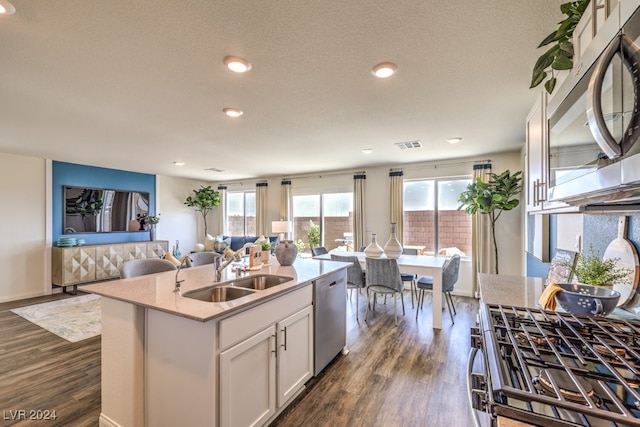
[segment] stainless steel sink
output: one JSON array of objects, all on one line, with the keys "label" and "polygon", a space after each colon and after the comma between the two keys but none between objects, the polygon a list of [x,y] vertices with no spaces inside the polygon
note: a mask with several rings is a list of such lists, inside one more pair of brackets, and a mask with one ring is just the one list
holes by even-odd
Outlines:
[{"label": "stainless steel sink", "polygon": [[256,293],[254,290],[229,286],[217,286],[213,287],[184,293],[183,296],[189,298],[196,299],[207,302],[222,302],[229,301]]},{"label": "stainless steel sink", "polygon": [[251,276],[243,277],[226,283],[226,284],[237,288],[241,288],[259,290],[264,290],[283,283],[293,280],[291,277],[271,275],[255,275]]}]

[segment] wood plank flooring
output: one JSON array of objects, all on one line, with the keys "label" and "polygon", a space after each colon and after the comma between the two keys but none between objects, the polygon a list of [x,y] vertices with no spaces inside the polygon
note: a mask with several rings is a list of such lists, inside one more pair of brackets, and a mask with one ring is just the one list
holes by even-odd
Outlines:
[{"label": "wood plank flooring", "polygon": [[[100,364],[100,336],[75,343],[69,342],[12,313],[9,309],[70,297],[65,293],[0,304],[0,426],[97,426],[100,412],[100,381],[101,377]],[[55,410],[56,419],[44,420],[36,418],[48,414]]]},{"label": "wood plank flooring", "polygon": [[[356,322],[354,313],[350,312],[348,317],[348,345],[350,352],[347,356],[338,356],[330,366],[322,372],[303,397],[271,425],[280,427],[299,426],[472,426],[472,420],[466,393],[466,365],[470,347],[469,329],[474,326],[478,305],[475,299],[454,296],[457,314],[452,326],[447,312],[443,312],[443,330],[434,332],[431,326],[431,294],[425,295],[425,304],[416,322],[409,295],[405,293],[406,316],[399,316],[398,325],[394,325],[393,306],[390,298],[385,306],[378,301],[377,312],[364,322],[365,309],[364,298],[360,298],[360,321]],[[355,297],[349,303],[350,311],[355,308]]]},{"label": "wood plank flooring", "polygon": [[[348,304],[348,355],[339,357],[316,379],[311,380],[308,388],[298,401],[274,422],[272,426],[425,426],[429,425],[468,426],[472,424],[466,397],[466,361],[469,350],[469,328],[474,325],[478,304],[472,298],[454,297],[457,312],[455,325],[451,325],[448,313],[443,312],[443,329],[435,333],[431,327],[431,302],[428,296],[417,322],[408,291],[405,295],[406,316],[399,316],[399,326],[394,325],[392,300],[385,304],[378,303],[377,310],[365,323],[365,298],[360,297],[360,322],[355,320],[355,296]],[[76,343],[70,343],[10,312],[11,308],[70,297],[63,294],[0,304],[0,426],[97,426],[100,412],[100,336]],[[16,410],[25,410],[28,418],[30,410],[56,410],[57,420],[45,421],[15,419]]]}]

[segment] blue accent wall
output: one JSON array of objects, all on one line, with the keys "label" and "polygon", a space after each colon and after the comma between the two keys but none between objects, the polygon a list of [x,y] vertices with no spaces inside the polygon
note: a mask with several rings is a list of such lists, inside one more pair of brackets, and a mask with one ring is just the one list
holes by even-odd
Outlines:
[{"label": "blue accent wall", "polygon": [[[63,233],[63,220],[64,212],[63,187],[68,185],[92,188],[99,188],[145,192],[149,193],[150,213],[155,215],[156,195],[156,175],[145,174],[55,161],[52,164],[52,237],[54,246]],[[150,240],[149,231],[140,231],[138,232],[83,233],[74,234],[73,237],[83,238],[86,244],[94,244],[124,242],[145,241]]]}]

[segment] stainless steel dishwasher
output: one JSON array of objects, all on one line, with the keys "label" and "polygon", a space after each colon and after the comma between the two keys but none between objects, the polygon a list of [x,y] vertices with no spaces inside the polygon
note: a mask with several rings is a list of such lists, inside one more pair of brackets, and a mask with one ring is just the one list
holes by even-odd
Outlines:
[{"label": "stainless steel dishwasher", "polygon": [[346,268],[339,271],[320,278],[314,281],[314,298],[314,375],[318,375],[346,346]]}]

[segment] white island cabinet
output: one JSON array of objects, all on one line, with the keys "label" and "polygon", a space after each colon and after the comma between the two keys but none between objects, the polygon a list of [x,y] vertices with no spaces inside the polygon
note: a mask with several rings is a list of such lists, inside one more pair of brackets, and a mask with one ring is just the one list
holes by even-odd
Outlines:
[{"label": "white island cabinet", "polygon": [[[103,330],[102,345],[102,409],[99,423],[101,427],[228,426],[268,425],[301,393],[314,371],[314,325],[313,284],[316,280],[347,268],[349,264],[331,261],[297,260],[293,266],[274,265],[249,275],[274,275],[291,279],[282,283],[227,302],[211,303],[188,297],[188,292],[212,286],[221,286],[237,277],[227,269],[219,283],[214,282],[211,266],[194,267],[180,271],[181,291],[174,293],[176,272],[168,272],[89,285],[86,290],[103,296],[102,311]],[[347,304],[345,297],[338,302]]]},{"label": "white island cabinet", "polygon": [[301,391],[313,372],[313,332],[312,287],[310,283],[298,290],[220,320],[202,323],[154,310],[147,311],[146,334],[146,408],[148,424],[153,426],[198,425],[235,427],[266,424],[294,396]]},{"label": "white island cabinet", "polygon": [[[313,310],[311,304],[311,285],[291,296],[298,300],[294,305],[284,305],[285,301],[275,301],[255,310],[267,309],[282,313],[306,305],[301,310],[262,330],[230,348],[220,353],[220,426],[226,427],[262,425],[271,418],[302,389],[305,383],[313,375]],[[234,317],[228,321],[249,323],[253,320],[256,326],[265,323],[259,319],[263,314],[252,310],[244,315]],[[225,321],[221,321],[221,332]]]}]

